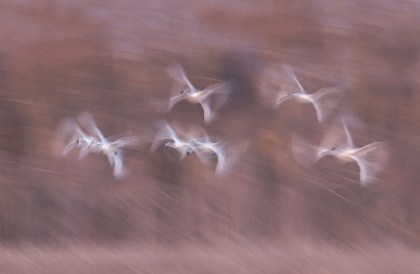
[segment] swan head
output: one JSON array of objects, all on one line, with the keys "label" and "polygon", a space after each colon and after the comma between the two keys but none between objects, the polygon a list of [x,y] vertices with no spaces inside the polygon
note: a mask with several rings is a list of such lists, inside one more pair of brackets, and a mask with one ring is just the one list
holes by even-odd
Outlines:
[{"label": "swan head", "polygon": [[180,93],[180,95],[185,94],[191,91],[191,90],[189,87],[181,91],[180,91],[179,95]]},{"label": "swan head", "polygon": [[324,157],[331,155],[335,155],[337,152],[337,148],[335,147],[331,149],[324,149],[320,151],[319,152],[316,158],[316,162],[317,161]]},{"label": "swan head", "polygon": [[342,151],[343,153],[343,147],[336,146],[338,147],[334,147],[328,150],[326,150],[323,152],[327,155],[339,155]]},{"label": "swan head", "polygon": [[187,148],[186,153],[187,156],[191,155],[193,152],[194,151],[190,148]]},{"label": "swan head", "polygon": [[163,144],[163,146],[169,146],[170,145],[170,141],[164,141]]}]

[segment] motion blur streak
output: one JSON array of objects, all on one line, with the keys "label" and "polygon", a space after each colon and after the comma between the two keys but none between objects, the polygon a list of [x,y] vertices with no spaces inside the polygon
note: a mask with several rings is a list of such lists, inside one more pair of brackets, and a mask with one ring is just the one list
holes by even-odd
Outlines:
[{"label": "motion blur streak", "polygon": [[[118,273],[225,273],[419,273],[420,255],[416,249],[420,243],[420,150],[420,22],[418,1],[374,1],[280,0],[244,1],[223,0],[100,1],[96,0],[50,1],[0,1],[0,273]],[[63,157],[55,142],[59,123],[67,117],[74,117],[86,110],[91,112],[104,137],[131,131],[130,136],[148,136],[151,125],[160,119],[188,128],[203,127],[213,142],[230,135],[238,156],[226,177],[215,174],[217,159],[204,165],[195,152],[180,161],[169,158],[162,148],[150,154],[150,145],[144,144],[125,150],[124,165],[130,173],[117,181],[106,156],[90,152],[78,162],[79,150]],[[310,165],[300,165],[292,150],[295,135],[317,147],[336,116],[344,115],[356,149],[374,142],[387,142],[386,164],[368,186],[360,185],[359,166],[354,162],[344,164],[329,155]],[[167,112],[158,112],[151,102],[169,99],[174,81],[166,72],[172,61],[181,64],[193,86],[199,90],[235,78],[233,89],[210,123],[205,123],[201,105],[180,101]],[[314,106],[287,100],[275,109],[275,101],[267,102],[266,89],[279,90],[284,82],[279,74],[282,64],[290,66],[308,94],[324,88],[345,85],[345,92],[338,106],[319,124]]]}]

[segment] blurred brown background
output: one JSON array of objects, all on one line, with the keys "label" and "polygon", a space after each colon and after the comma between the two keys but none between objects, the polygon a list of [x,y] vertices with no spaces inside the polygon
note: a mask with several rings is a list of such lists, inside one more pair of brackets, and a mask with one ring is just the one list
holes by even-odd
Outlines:
[{"label": "blurred brown background", "polygon": [[[419,3],[415,1],[199,1],[36,1],[0,1],[0,179],[0,241],[2,245],[36,244],[65,245],[72,243],[122,243],[178,245],[189,243],[203,245],[222,243],[291,243],[311,240],[348,246],[370,243],[380,245],[390,241],[418,245],[420,237],[419,194],[419,152],[420,104],[418,75],[420,42]],[[179,163],[168,159],[160,150],[151,155],[147,144],[127,153],[124,161],[132,173],[126,180],[116,181],[106,158],[101,155],[90,155],[78,163],[75,155],[63,158],[56,156],[53,146],[57,126],[63,117],[76,115],[83,110],[90,110],[105,135],[114,135],[129,129],[135,134],[140,134],[161,115],[150,104],[151,98],[167,99],[172,81],[164,72],[171,61],[179,61],[195,85],[200,89],[218,81],[236,78],[238,84],[228,104],[220,110],[218,120],[204,126],[202,108],[182,102],[166,115],[167,119],[189,125],[202,125],[211,134],[230,135],[248,139],[252,145],[228,177],[219,179],[213,175],[213,169],[202,165],[194,155]],[[267,109],[261,102],[261,89],[268,69],[280,63],[292,65],[305,88],[311,92],[325,86],[350,83],[341,107],[352,111],[355,119],[362,125],[351,130],[357,146],[376,141],[390,141],[389,161],[379,180],[369,188],[360,187],[357,164],[345,166],[327,158],[308,170],[296,165],[290,146],[292,134],[297,133],[317,142],[325,129],[316,123],[315,111],[290,101],[275,111]]]}]

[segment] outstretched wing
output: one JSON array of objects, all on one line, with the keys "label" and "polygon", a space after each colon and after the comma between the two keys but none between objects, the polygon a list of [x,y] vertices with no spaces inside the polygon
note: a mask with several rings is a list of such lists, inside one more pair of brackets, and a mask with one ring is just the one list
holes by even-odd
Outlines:
[{"label": "outstretched wing", "polygon": [[236,160],[234,156],[228,158],[227,154],[229,150],[228,150],[227,146],[232,142],[232,138],[230,136],[226,136],[221,139],[215,143],[210,142],[208,136],[204,137],[208,140],[204,141],[197,141],[193,147],[194,150],[202,163],[206,165],[211,165],[215,155],[217,158],[217,163],[215,172],[217,175],[221,175],[227,171]]},{"label": "outstretched wing", "polygon": [[300,92],[306,94],[306,92],[300,82],[297,78],[297,77],[293,69],[288,65],[282,65],[283,68],[286,72],[289,77],[291,77],[298,87]]},{"label": "outstretched wing", "polygon": [[157,111],[164,112],[171,110],[174,106],[175,105],[181,101],[186,99],[188,96],[188,94],[184,92],[185,93],[178,93],[172,96],[171,97],[170,99],[161,101],[156,101],[152,99],[151,102],[153,106]]},{"label": "outstretched wing", "polygon": [[357,162],[360,169],[360,182],[362,186],[366,186],[371,183],[376,179],[378,174],[383,168],[384,167],[386,158],[382,155],[376,155],[376,157],[358,157],[352,156],[352,160],[353,159]]},{"label": "outstretched wing", "polygon": [[86,111],[82,111],[78,116],[78,120],[81,125],[86,128],[89,132],[94,134],[101,139],[102,142],[107,142],[107,140],[97,126],[95,121],[94,121],[93,117],[90,112]]},{"label": "outstretched wing", "polygon": [[347,127],[344,119],[342,115],[342,120],[345,132],[346,132],[347,140],[347,147],[352,148],[354,148],[354,143],[351,135],[350,132]]},{"label": "outstretched wing", "polygon": [[330,95],[336,95],[339,97],[343,96],[344,94],[345,88],[344,90],[344,85],[336,85],[338,86],[328,87],[324,87],[315,92],[309,95],[315,100],[319,100],[324,97]]},{"label": "outstretched wing", "polygon": [[54,149],[60,155],[66,155],[77,146],[76,141],[84,140],[84,135],[81,134],[82,131],[79,131],[76,123],[73,118],[65,117],[59,124],[57,130]]},{"label": "outstretched wing", "polygon": [[203,98],[208,98],[208,96],[212,96],[211,98],[212,104],[211,102],[211,107],[214,111],[219,109],[223,106],[225,105],[229,98],[229,96],[232,92],[234,87],[235,81],[236,80],[229,80],[231,81],[220,82],[222,83],[213,84],[201,91]]},{"label": "outstretched wing", "polygon": [[169,76],[173,79],[177,81],[182,84],[187,85],[191,90],[195,90],[195,88],[189,80],[182,66],[177,62],[173,62],[167,67],[166,71],[168,75]]},{"label": "outstretched wing", "polygon": [[357,150],[350,157],[359,164],[360,172],[360,183],[365,186],[375,180],[377,175],[383,168],[386,162],[387,158],[386,142],[374,142]]},{"label": "outstretched wing", "polygon": [[214,119],[215,115],[212,111],[210,107],[210,103],[209,99],[206,99],[206,100],[200,103],[200,104],[203,109],[204,115],[204,119],[206,123],[208,123],[212,121]]},{"label": "outstretched wing", "polygon": [[208,86],[204,89],[202,91],[203,93],[208,95],[213,94],[221,94],[230,93],[233,89],[233,88],[235,81],[232,79],[233,80],[212,84]]},{"label": "outstretched wing", "polygon": [[322,88],[314,93],[310,94],[307,98],[311,101],[315,108],[317,113],[318,122],[321,123],[326,119],[333,110],[337,107],[340,102],[344,92],[344,88],[343,90],[340,85],[336,87]]},{"label": "outstretched wing", "polygon": [[110,144],[111,150],[112,151],[116,150],[122,147],[127,146],[137,145],[139,143],[140,139],[140,138],[136,136],[131,136],[133,137],[122,137],[115,141]]},{"label": "outstretched wing", "polygon": [[273,65],[266,68],[264,72],[261,76],[259,80],[259,89],[261,96],[262,101],[266,106],[271,108],[276,107],[286,100],[287,95],[295,94],[300,92],[299,84],[297,87],[296,82],[287,71],[287,66],[283,65]]},{"label": "outstretched wing", "polygon": [[329,129],[325,134],[322,140],[318,149],[317,157],[319,158],[319,157],[321,153],[325,153],[325,151],[329,151],[333,149],[339,148],[343,148],[347,146],[347,136],[345,130],[341,127],[335,125]]},{"label": "outstretched wing", "polygon": [[372,143],[367,145],[357,150],[354,154],[357,157],[363,157],[367,154],[374,151],[375,150],[379,149],[384,148],[388,145],[387,144],[386,142],[374,142]]},{"label": "outstretched wing", "polygon": [[114,173],[114,177],[118,180],[122,179],[128,175],[129,173],[128,169],[126,169],[123,163],[124,152],[123,150],[119,150],[118,149],[117,154],[112,154],[113,158]]},{"label": "outstretched wing", "polygon": [[223,146],[229,144],[233,140],[229,138],[225,138],[219,141],[225,145],[221,146],[224,147],[223,154],[218,156],[218,161],[215,172],[216,176],[224,176],[228,174],[232,170],[234,166],[240,158],[247,150],[249,146],[249,142],[242,140],[242,142],[237,141],[232,145],[227,148]]},{"label": "outstretched wing", "polygon": [[168,123],[165,120],[160,122],[156,125],[158,128],[158,130],[152,142],[152,145],[150,151],[151,153],[155,152],[157,148],[161,146],[165,141],[175,141],[179,140],[178,136],[176,133]]},{"label": "outstretched wing", "polygon": [[292,95],[285,92],[281,92],[283,93],[279,93],[276,101],[274,105],[274,109],[275,108],[279,107],[280,104],[288,100],[293,98],[293,96]]}]

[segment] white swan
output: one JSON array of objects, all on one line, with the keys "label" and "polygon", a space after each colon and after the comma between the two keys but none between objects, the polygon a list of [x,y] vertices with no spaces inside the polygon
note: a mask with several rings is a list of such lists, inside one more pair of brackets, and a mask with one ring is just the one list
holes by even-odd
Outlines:
[{"label": "white swan", "polygon": [[159,125],[159,130],[154,139],[149,152],[153,153],[161,146],[171,147],[179,152],[179,160],[183,160],[187,156],[194,152],[192,145],[192,141],[187,141],[181,140],[179,136],[167,121],[162,121]]},{"label": "white swan", "polygon": [[331,129],[324,137],[319,147],[313,146],[296,136],[294,137],[293,144],[293,151],[296,159],[302,163],[314,163],[327,156],[332,156],[341,162],[347,164],[354,161],[357,163],[360,169],[360,183],[364,186],[371,182],[382,167],[383,165],[383,159],[378,158],[374,159],[368,159],[366,156],[373,151],[387,146],[387,142],[374,142],[360,148],[356,148],[352,138],[343,118],[342,119],[344,130],[341,131],[336,128]]},{"label": "white swan", "polygon": [[[188,87],[181,91],[176,91],[172,92],[171,98],[164,102],[170,102],[164,110],[165,111],[171,110],[174,105],[183,100],[187,100],[189,103],[196,104],[200,104],[203,109],[204,113],[204,118],[205,122],[209,122],[215,118],[215,115],[212,111],[210,107],[210,95],[216,94],[223,95],[226,97],[223,101],[219,106],[219,107],[226,102],[226,99],[232,89],[233,80],[223,82],[215,84],[213,84],[202,90],[199,90],[194,87],[188,78],[183,68],[179,63],[176,62],[169,65],[167,69],[167,73],[171,78],[180,83]],[[154,103],[154,105],[160,109],[162,109],[162,103]]]},{"label": "white swan", "polygon": [[123,157],[124,153],[122,149],[123,147],[135,145],[139,143],[139,137],[135,136],[127,137],[121,137],[114,141],[110,141],[111,137],[105,138],[101,131],[97,126],[92,116],[89,112],[83,112],[79,115],[79,119],[85,127],[87,127],[91,132],[96,134],[99,138],[99,140],[94,142],[88,147],[84,150],[83,157],[89,153],[102,153],[107,156],[110,165],[114,167],[114,178],[120,179],[129,172],[124,168],[123,163]]},{"label": "white swan", "polygon": [[84,132],[75,121],[71,118],[65,118],[62,122],[59,131],[71,131],[72,136],[69,143],[65,146],[62,152],[63,157],[69,153],[69,152],[75,148],[82,148],[79,155],[79,159],[83,158],[85,151],[91,146],[95,143],[99,141],[99,139],[89,135]]},{"label": "white swan", "polygon": [[216,174],[219,175],[225,174],[235,161],[237,158],[227,157],[227,153],[228,151],[226,146],[232,142],[232,138],[230,136],[226,136],[216,142],[212,142],[207,134],[203,131],[205,135],[203,138],[199,138],[193,139],[194,144],[193,148],[196,154],[202,163],[206,165],[210,165],[212,156],[216,155],[217,159],[217,163],[215,171]]},{"label": "white swan", "polygon": [[308,94],[299,81],[296,76],[293,70],[288,66],[283,66],[287,73],[293,80],[297,85],[299,89],[298,91],[292,93],[284,92],[279,93],[275,102],[274,107],[275,108],[279,107],[280,104],[290,99],[296,98],[298,102],[306,105],[311,104],[313,105],[316,111],[318,122],[321,123],[325,120],[332,108],[336,106],[336,102],[323,103],[322,100],[325,96],[334,94],[342,96],[343,90],[344,92],[343,86],[325,87],[320,89],[312,94]]}]

